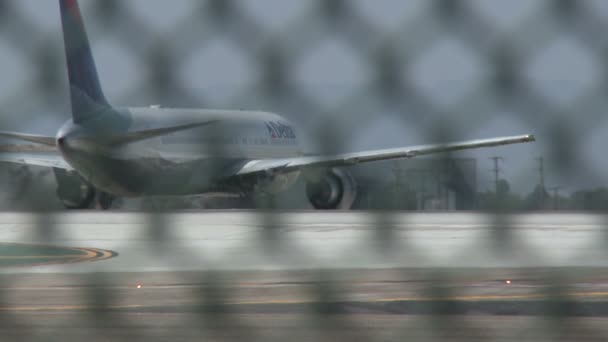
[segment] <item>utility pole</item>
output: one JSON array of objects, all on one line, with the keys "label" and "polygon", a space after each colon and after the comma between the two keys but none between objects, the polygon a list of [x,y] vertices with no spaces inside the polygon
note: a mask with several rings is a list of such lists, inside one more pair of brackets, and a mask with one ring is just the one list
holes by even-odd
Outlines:
[{"label": "utility pole", "polygon": [[505,160],[501,157],[493,157],[489,159],[494,161],[494,168],[491,170],[494,174],[495,192],[497,196],[499,192],[499,185],[501,169],[500,166],[500,162]]},{"label": "utility pole", "polygon": [[403,186],[403,181],[405,173],[405,171],[402,167],[400,163],[396,161],[395,160],[394,165],[392,170],[395,177],[395,184],[397,188],[401,189]]},{"label": "utility pole", "polygon": [[545,175],[544,158],[540,157],[536,159],[539,163],[539,169],[538,167],[539,176],[539,183],[540,189],[539,199],[540,209],[544,208],[545,198],[545,190],[546,192],[545,183]]},{"label": "utility pole", "polygon": [[408,169],[406,173],[408,180],[413,180],[417,183],[415,188],[417,201],[418,210],[425,211],[425,204],[427,195],[426,190],[427,175],[430,171],[427,169]]},{"label": "utility pole", "polygon": [[544,191],[545,189],[545,175],[544,158],[542,157],[537,158],[537,159],[539,163],[539,170],[538,168],[539,174],[540,186]]},{"label": "utility pole", "polygon": [[404,199],[404,185],[403,180],[407,178],[403,176],[406,173],[399,161],[395,161],[394,166],[392,170],[395,177],[394,201],[394,209],[405,209],[402,202]]}]

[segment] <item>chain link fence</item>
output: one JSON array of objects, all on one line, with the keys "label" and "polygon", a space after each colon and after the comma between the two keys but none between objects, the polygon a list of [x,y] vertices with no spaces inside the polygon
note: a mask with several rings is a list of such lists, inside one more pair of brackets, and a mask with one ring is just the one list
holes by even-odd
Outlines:
[{"label": "chain link fence", "polygon": [[[597,1],[547,1],[502,5],[473,1],[413,1],[406,4],[335,1],[285,4],[271,1],[263,4],[233,1],[180,2],[175,4],[108,1],[85,3],[86,18],[93,38],[102,81],[112,102],[116,105],[261,109],[281,113],[299,125],[308,136],[308,150],[329,153],[528,132],[536,133],[540,141],[536,145],[470,153],[478,159],[478,177],[470,189],[494,189],[489,157],[504,156],[500,177],[508,180],[513,193],[532,196],[541,184],[548,199],[604,186],[604,159],[595,157],[603,144],[605,79],[603,25],[605,5]],[[51,133],[69,116],[61,37],[54,3],[40,4],[34,1],[21,3],[6,2],[3,6],[3,65],[5,81],[1,90],[4,126]],[[391,169],[385,162],[379,166],[361,167],[363,173],[375,174],[378,168]],[[540,181],[538,157],[544,158],[545,183]],[[305,207],[305,201],[297,198],[290,207]],[[555,206],[549,202],[536,206],[545,209]]]},{"label": "chain link fence", "polygon": [[[134,295],[120,284],[137,285],[138,275],[58,275],[49,287],[58,293],[63,280],[79,287],[77,303],[66,314],[41,325],[38,316],[0,309],[0,327],[9,339],[65,340],[60,336],[46,333],[59,326],[73,339],[82,338],[90,328],[102,340],[184,340],[206,338],[217,340],[407,340],[606,340],[603,318],[607,312],[603,301],[577,298],[577,284],[602,278],[605,256],[601,242],[588,250],[598,253],[594,262],[528,265],[542,253],[521,241],[520,228],[506,213],[519,208],[509,196],[497,197],[503,191],[526,195],[533,209],[549,209],[562,198],[558,193],[603,187],[606,182],[603,156],[608,60],[608,4],[598,0],[499,1],[469,0],[367,1],[327,0],[311,1],[247,0],[167,1],[81,1],[104,89],[115,105],[248,109],[280,113],[301,127],[309,150],[325,154],[361,150],[534,132],[539,143],[447,156],[451,158],[476,157],[478,163],[461,168],[440,160],[405,171],[400,164],[384,163],[355,170],[364,185],[376,181],[380,171],[397,180],[377,186],[381,194],[361,197],[360,208],[417,209],[432,207],[433,200],[451,201],[448,194],[439,189],[436,196],[426,196],[438,184],[457,182],[452,177],[429,169],[459,169],[469,187],[450,186],[468,194],[465,209],[492,209],[482,225],[489,237],[474,248],[492,249],[495,257],[511,261],[478,268],[478,258],[457,262],[455,267],[427,262],[436,251],[393,241],[408,241],[418,228],[409,227],[408,216],[375,212],[364,236],[353,245],[379,269],[357,270],[348,253],[340,257],[349,266],[342,269],[340,262],[303,267],[315,254],[299,247],[292,249],[298,229],[290,229],[290,215],[262,212],[252,215],[252,239],[265,259],[284,265],[286,270],[274,272],[226,270],[211,263],[205,272],[173,272],[155,283],[176,285],[189,296],[186,316],[163,303],[156,308],[139,309],[129,298],[154,301],[151,294]],[[1,1],[0,6],[0,129],[52,134],[70,115],[58,8],[54,0]],[[59,207],[52,171],[2,165],[2,208],[42,212],[24,216],[25,242],[58,243],[64,239],[61,215],[45,213]],[[144,242],[166,263],[176,267],[201,258],[183,236],[172,232],[171,218],[151,213],[127,241]],[[490,296],[462,300],[470,281],[517,279],[538,289],[530,301],[511,291],[507,297],[518,300],[518,306]],[[607,201],[602,189],[572,195],[570,208],[605,210]],[[20,303],[10,290],[30,277],[4,275],[0,299],[8,309]],[[307,208],[302,185],[269,205],[280,208]],[[403,299],[367,302],[368,286]],[[201,207],[188,200],[174,204],[143,204],[147,209]],[[222,254],[221,266],[246,264],[246,256]],[[241,306],[233,304],[246,296],[271,297],[267,302]],[[288,284],[301,300],[290,301],[290,294],[264,283],[273,278],[272,284]],[[398,183],[404,177],[418,180],[409,198],[410,185]],[[603,217],[592,229],[605,240]],[[495,188],[496,192],[477,195],[479,189]],[[7,141],[3,149],[25,148]],[[505,162],[493,165],[487,159],[496,157]],[[498,186],[500,179],[508,179],[507,188]],[[525,260],[504,251],[519,251]],[[165,323],[150,323],[145,315]],[[179,295],[167,289],[167,297]],[[22,302],[36,301],[26,296]]]}]

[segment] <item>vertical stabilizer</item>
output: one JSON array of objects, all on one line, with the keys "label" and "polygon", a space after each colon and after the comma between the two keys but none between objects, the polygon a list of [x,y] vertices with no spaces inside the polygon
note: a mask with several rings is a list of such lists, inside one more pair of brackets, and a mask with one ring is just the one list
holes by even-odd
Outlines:
[{"label": "vertical stabilizer", "polygon": [[90,119],[96,116],[109,106],[101,87],[86,31],[77,0],[59,0],[60,5],[68,72],[73,119],[75,123],[80,123]]}]

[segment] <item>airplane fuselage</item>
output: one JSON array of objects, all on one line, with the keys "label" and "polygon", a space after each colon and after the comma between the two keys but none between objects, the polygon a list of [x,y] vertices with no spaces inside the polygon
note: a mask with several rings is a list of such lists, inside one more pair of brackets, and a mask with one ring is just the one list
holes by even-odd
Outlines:
[{"label": "airplane fuselage", "polygon": [[[247,187],[256,186],[255,182],[235,183],[234,178],[224,182],[224,176],[251,160],[297,157],[303,155],[295,127],[287,120],[275,114],[263,112],[150,108],[130,108],[126,109],[113,109],[98,119],[75,125],[72,120],[68,121],[57,134],[57,145],[66,161],[89,182],[97,188],[115,195],[131,197],[154,195],[174,195],[197,194],[213,191],[248,191]],[[113,138],[170,126],[191,124],[202,126],[128,143],[117,143]],[[290,173],[271,180],[264,186],[271,191],[280,191],[292,185],[297,179],[297,174]]]}]

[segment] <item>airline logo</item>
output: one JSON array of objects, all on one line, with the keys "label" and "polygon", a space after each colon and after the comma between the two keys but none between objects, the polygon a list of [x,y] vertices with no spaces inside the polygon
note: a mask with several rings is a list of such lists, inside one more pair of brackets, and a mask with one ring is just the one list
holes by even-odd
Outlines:
[{"label": "airline logo", "polygon": [[273,139],[295,139],[296,137],[295,133],[292,127],[288,125],[278,122],[265,122],[266,127],[268,131],[269,136]]}]

